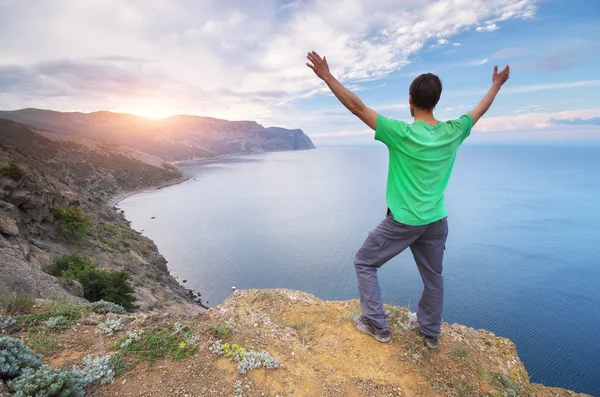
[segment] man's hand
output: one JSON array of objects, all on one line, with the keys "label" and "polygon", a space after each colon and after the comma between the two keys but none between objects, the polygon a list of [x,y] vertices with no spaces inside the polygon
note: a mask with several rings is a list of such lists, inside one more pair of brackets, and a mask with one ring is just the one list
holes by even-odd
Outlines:
[{"label": "man's hand", "polygon": [[471,111],[467,113],[473,117],[473,125],[475,125],[483,115],[487,112],[494,100],[497,94],[500,90],[503,84],[509,79],[510,72],[510,68],[507,64],[504,69],[500,72],[498,72],[498,67],[494,65],[494,70],[492,78],[492,86],[490,89],[475,108]]},{"label": "man's hand", "polygon": [[326,57],[321,58],[319,54],[314,51],[308,53],[307,58],[310,62],[305,64],[310,68],[311,68],[318,77],[325,81],[332,76],[330,72]]},{"label": "man's hand", "polygon": [[496,85],[501,86],[509,79],[510,75],[510,68],[507,64],[504,69],[500,72],[498,74],[498,66],[494,66],[494,71],[492,79],[493,84]]},{"label": "man's hand", "polygon": [[340,83],[330,72],[326,57],[321,58],[315,51],[307,53],[307,57],[310,62],[305,64],[314,71],[314,73],[326,83],[332,92],[345,107],[375,131],[378,114],[374,111],[366,106],[358,97]]}]

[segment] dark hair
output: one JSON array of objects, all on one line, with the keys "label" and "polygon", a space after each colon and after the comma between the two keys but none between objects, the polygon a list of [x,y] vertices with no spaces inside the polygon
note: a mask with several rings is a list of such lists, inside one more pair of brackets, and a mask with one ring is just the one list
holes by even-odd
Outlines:
[{"label": "dark hair", "polygon": [[440,98],[442,90],[442,83],[438,76],[431,73],[426,73],[419,76],[411,83],[409,93],[411,96],[413,105],[420,108],[429,110],[435,108]]}]

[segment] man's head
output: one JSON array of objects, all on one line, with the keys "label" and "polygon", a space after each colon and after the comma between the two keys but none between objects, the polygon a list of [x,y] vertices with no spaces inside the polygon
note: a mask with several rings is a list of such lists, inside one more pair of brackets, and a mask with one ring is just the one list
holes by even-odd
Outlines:
[{"label": "man's head", "polygon": [[409,90],[409,99],[411,115],[414,116],[414,108],[417,107],[424,110],[433,110],[437,104],[440,98],[442,90],[442,84],[438,76],[431,73],[428,73],[419,75],[411,84]]}]

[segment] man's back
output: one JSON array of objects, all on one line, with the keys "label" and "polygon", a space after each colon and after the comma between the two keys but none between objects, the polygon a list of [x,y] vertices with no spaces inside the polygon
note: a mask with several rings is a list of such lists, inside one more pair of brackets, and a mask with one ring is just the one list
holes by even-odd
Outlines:
[{"label": "man's back", "polygon": [[389,166],[386,197],[387,203],[396,221],[409,225],[416,226],[430,224],[447,216],[444,201],[444,193],[450,177],[458,147],[470,133],[474,119],[469,115],[465,115],[458,119],[442,122],[432,126],[422,121],[416,121],[411,124],[378,116],[375,137],[389,148]]}]

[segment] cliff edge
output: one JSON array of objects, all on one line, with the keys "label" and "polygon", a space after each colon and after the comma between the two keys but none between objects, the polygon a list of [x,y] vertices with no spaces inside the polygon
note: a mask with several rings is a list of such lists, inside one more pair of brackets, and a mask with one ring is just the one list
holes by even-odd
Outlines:
[{"label": "cliff edge", "polygon": [[[324,301],[304,292],[279,289],[275,290],[239,290],[220,306],[198,314],[186,316],[169,312],[126,315],[104,314],[86,314],[64,330],[53,334],[56,339],[53,350],[46,353],[45,361],[53,368],[70,368],[86,356],[99,357],[108,354],[115,360],[117,375],[113,383],[90,385],[87,390],[88,395],[99,396],[341,396],[585,396],[567,390],[532,384],[512,342],[485,330],[474,330],[458,324],[444,324],[439,351],[429,351],[423,346],[421,338],[409,323],[409,310],[399,307],[387,306],[393,337],[389,344],[381,344],[354,329],[350,317],[360,309],[357,301]],[[107,327],[109,319],[123,324],[110,336],[98,331]],[[35,326],[12,334],[28,341]]]}]

